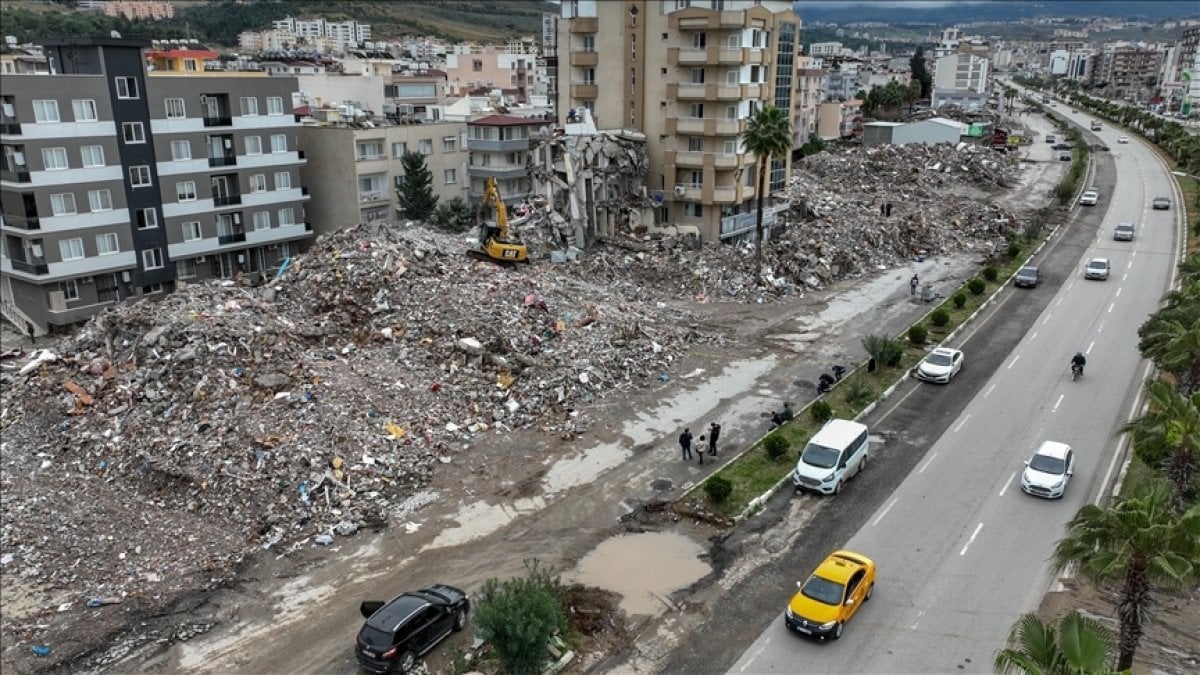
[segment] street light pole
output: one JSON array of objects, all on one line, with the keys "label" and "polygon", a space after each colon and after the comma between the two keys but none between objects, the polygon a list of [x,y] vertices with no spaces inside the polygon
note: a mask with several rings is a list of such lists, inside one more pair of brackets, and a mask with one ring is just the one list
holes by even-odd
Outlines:
[{"label": "street light pole", "polygon": [[1176,176],[1189,178],[1196,181],[1200,182],[1200,177],[1191,175],[1181,171],[1171,171],[1172,174]]}]

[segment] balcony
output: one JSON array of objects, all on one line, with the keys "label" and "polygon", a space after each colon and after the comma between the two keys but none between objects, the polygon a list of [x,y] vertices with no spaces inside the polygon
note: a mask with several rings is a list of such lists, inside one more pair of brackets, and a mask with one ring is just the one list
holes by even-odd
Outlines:
[{"label": "balcony", "polygon": [[598,30],[598,17],[575,17],[568,20],[569,30],[572,34],[583,34],[596,33]]},{"label": "balcony", "polygon": [[735,119],[721,119],[717,120],[712,120],[713,124],[713,129],[710,133],[721,136],[738,135],[742,129],[740,121]]},{"label": "balcony", "polygon": [[686,135],[697,135],[705,133],[705,124],[706,120],[703,118],[681,117],[676,120],[676,125],[675,133]]},{"label": "balcony", "polygon": [[[708,98],[709,86],[702,83],[689,83],[675,84],[668,84],[667,99],[684,100],[704,100]],[[715,85],[713,85],[714,92],[715,94]]]},{"label": "balcony", "polygon": [[236,205],[240,205],[242,202],[242,198],[240,194],[234,194],[230,195],[213,196],[214,207],[222,207]]},{"label": "balcony", "polygon": [[572,84],[570,88],[570,96],[574,99],[581,99],[594,100],[598,98],[598,86],[593,82],[587,82],[578,84]]},{"label": "balcony", "polygon": [[207,160],[210,167],[215,167],[236,166],[236,155],[227,155],[229,156],[211,157]]},{"label": "balcony", "polygon": [[22,127],[21,123],[13,122],[8,122],[6,123],[0,124],[0,134],[11,135],[22,135]]},{"label": "balcony", "polygon": [[0,170],[0,180],[22,183],[30,183],[30,173],[26,170],[15,171],[6,169],[4,170]]},{"label": "balcony", "polygon": [[714,168],[721,170],[737,169],[739,165],[739,156],[735,154],[714,153],[714,160],[713,164]]},{"label": "balcony", "polygon": [[677,200],[698,201],[702,198],[702,184],[696,183],[680,183],[675,186],[673,194]]},{"label": "balcony", "polygon": [[6,226],[26,230],[37,230],[41,229],[40,221],[38,216],[21,216],[4,214],[2,223]]},{"label": "balcony", "polygon": [[34,275],[45,275],[49,273],[49,268],[47,264],[43,263],[29,263],[21,260],[11,259],[10,262],[13,270],[16,271]]},{"label": "balcony", "polygon": [[358,197],[360,204],[365,204],[390,201],[387,192],[371,192],[369,193],[359,193]]},{"label": "balcony", "polygon": [[718,51],[717,62],[724,65],[729,64],[742,64],[745,55],[742,48],[720,48]]},{"label": "balcony", "polygon": [[675,165],[678,167],[701,168],[704,164],[705,153],[698,151],[679,151],[675,153]]},{"label": "balcony", "polygon": [[480,177],[482,178],[493,177],[499,180],[521,177],[528,174],[528,170],[525,165],[513,164],[496,164],[492,165],[468,165],[468,174],[472,177]]},{"label": "balcony", "polygon": [[596,66],[599,60],[598,53],[594,51],[588,52],[572,52],[570,55],[570,65],[583,67]]},{"label": "balcony", "polygon": [[737,202],[737,190],[735,186],[718,186],[713,190],[712,199],[713,203],[721,203],[729,204]]},{"label": "balcony", "polygon": [[236,232],[231,234],[219,235],[218,238],[218,245],[225,245],[246,242],[246,236],[245,232]]},{"label": "balcony", "polygon": [[205,127],[232,126],[232,118],[228,116],[207,116],[202,118],[203,120],[203,124]]},{"label": "balcony", "polygon": [[389,157],[385,154],[360,154],[355,157],[357,162],[374,161],[385,160]]},{"label": "balcony", "polygon": [[676,50],[676,61],[678,65],[704,65],[709,63],[710,51],[708,48],[680,48]]},{"label": "balcony", "polygon": [[719,100],[741,100],[748,97],[742,93],[746,86],[724,84],[717,87],[712,98]]}]

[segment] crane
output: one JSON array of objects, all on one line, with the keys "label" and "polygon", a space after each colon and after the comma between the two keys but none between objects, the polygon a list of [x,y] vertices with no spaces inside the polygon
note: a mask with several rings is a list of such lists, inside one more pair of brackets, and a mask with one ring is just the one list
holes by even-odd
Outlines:
[{"label": "crane", "polygon": [[[527,247],[516,238],[510,236],[506,207],[499,195],[495,178],[490,176],[486,182],[477,217],[479,230],[478,237],[478,246],[469,250],[470,254],[498,262],[527,262]],[[491,206],[495,215],[495,222],[488,222],[484,217],[484,209]]]}]

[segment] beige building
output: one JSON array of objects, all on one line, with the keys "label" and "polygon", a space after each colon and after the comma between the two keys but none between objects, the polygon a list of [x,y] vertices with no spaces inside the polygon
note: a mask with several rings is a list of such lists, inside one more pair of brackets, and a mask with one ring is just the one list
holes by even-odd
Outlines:
[{"label": "beige building", "polygon": [[822,98],[821,84],[825,74],[821,59],[807,56],[798,56],[796,63],[796,89],[797,97],[793,122],[793,151],[797,150],[803,145],[816,136],[818,113]]},{"label": "beige building", "polygon": [[121,17],[132,20],[160,20],[175,17],[175,8],[171,2],[154,0],[112,0],[103,4],[103,12],[109,17]]},{"label": "beige building", "polygon": [[[575,107],[589,108],[599,128],[633,128],[645,134],[650,163],[647,188],[662,204],[659,215],[661,222],[696,226],[705,240],[737,238],[754,232],[756,158],[745,152],[739,138],[748,118],[768,103],[783,108],[789,120],[794,119],[796,102],[795,62],[798,54],[800,21],[788,0],[628,0],[619,3],[590,0],[564,0],[556,43],[560,52],[557,109],[562,117]],[[791,154],[772,161],[770,191],[783,189],[790,174]]]},{"label": "beige building", "polygon": [[[511,52],[505,47],[488,46],[484,47],[471,46],[471,50],[463,53],[454,53],[446,55],[446,73],[450,96],[461,96],[480,90],[500,89],[516,103],[528,103],[531,95],[537,93],[545,93],[547,80],[543,67],[539,67],[536,51],[529,53],[519,50]],[[540,84],[540,92],[536,86]]]},{"label": "beige building", "polygon": [[331,232],[341,227],[380,219],[401,220],[406,218],[399,206],[396,189],[403,172],[400,158],[406,152],[420,152],[433,178],[432,189],[442,203],[456,197],[467,199],[465,124],[460,122],[423,124],[383,125],[365,128],[334,121],[303,127],[299,131],[299,145],[308,156],[321,158],[301,169],[301,182],[311,188],[311,200],[307,207],[308,217],[317,233]]},{"label": "beige building", "polygon": [[468,171],[471,203],[477,203],[482,198],[487,178],[495,178],[501,200],[511,204],[529,195],[532,189],[527,167],[528,154],[531,146],[531,136],[538,132],[543,132],[551,126],[547,120],[498,114],[475,119],[467,123],[467,140],[469,151]]}]

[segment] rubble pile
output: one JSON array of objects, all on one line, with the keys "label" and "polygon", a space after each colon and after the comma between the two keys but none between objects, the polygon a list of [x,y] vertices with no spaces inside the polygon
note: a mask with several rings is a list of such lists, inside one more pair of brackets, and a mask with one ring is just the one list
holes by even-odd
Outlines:
[{"label": "rubble pile", "polygon": [[612,289],[571,280],[558,268],[509,270],[463,257],[461,240],[418,228],[405,229],[374,223],[322,237],[279,278],[255,287],[246,280],[187,285],[157,301],[116,306],[93,319],[59,349],[7,360],[0,372],[4,522],[0,534],[5,576],[35,587],[65,591],[75,597],[155,597],[219,582],[246,553],[257,547],[281,550],[309,542],[322,544],[384,522],[387,513],[429,480],[438,464],[464,460],[464,450],[491,435],[522,427],[574,433],[582,422],[573,409],[583,402],[662,376],[689,345],[721,340],[688,327],[686,315],[625,299]]}]

